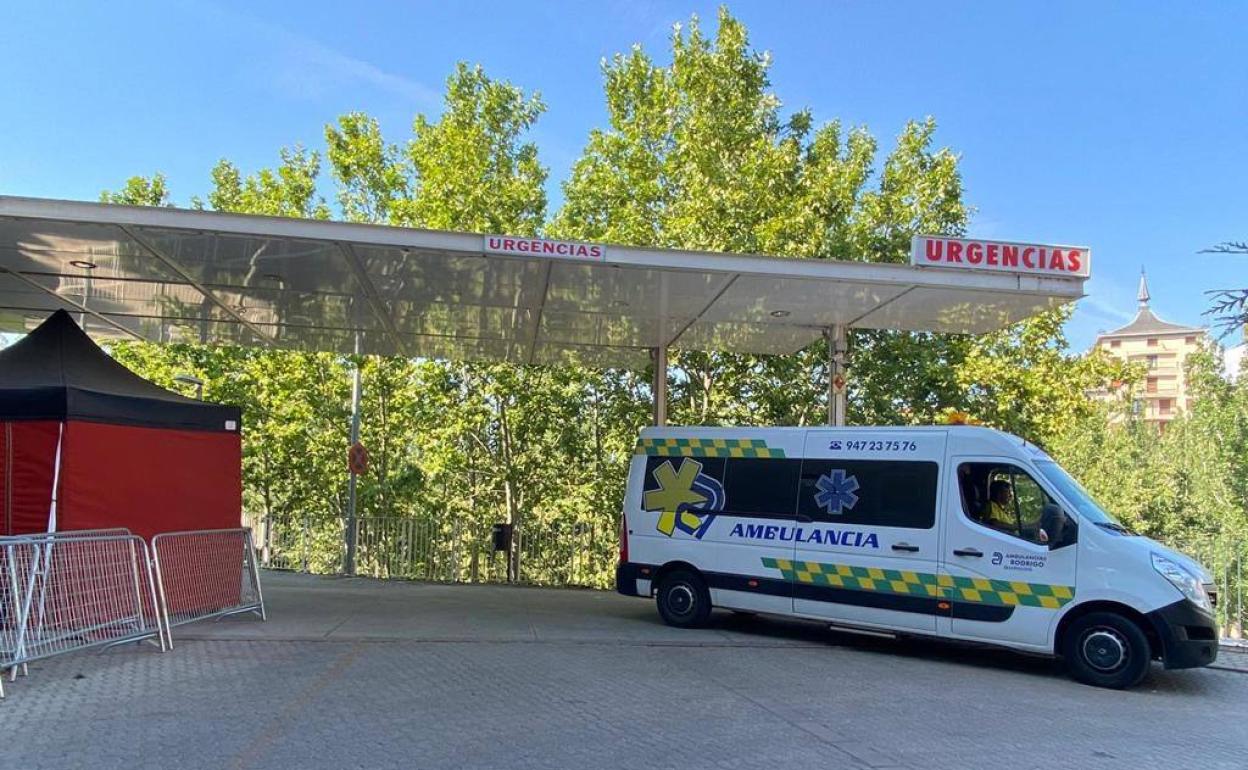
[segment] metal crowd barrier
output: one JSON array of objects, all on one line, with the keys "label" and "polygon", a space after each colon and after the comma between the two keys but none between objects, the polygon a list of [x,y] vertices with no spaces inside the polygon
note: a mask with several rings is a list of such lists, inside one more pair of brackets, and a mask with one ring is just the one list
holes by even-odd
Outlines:
[{"label": "metal crowd barrier", "polygon": [[12,678],[31,661],[86,649],[157,638],[162,651],[166,649],[166,635],[161,623],[147,546],[140,537],[112,530],[108,533],[82,531],[21,536],[0,537],[0,673],[8,669]]},{"label": "metal crowd barrier", "polygon": [[173,641],[169,628],[202,619],[252,612],[264,620],[266,616],[250,528],[161,533],[152,539],[153,558],[162,614],[170,647]]}]

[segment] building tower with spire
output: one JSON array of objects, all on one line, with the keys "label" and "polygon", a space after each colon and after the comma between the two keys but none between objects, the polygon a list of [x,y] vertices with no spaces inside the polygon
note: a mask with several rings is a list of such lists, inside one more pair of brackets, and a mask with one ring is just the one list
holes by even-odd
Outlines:
[{"label": "building tower with spire", "polygon": [[1190,405],[1184,367],[1186,357],[1200,348],[1206,333],[1206,329],[1170,323],[1158,317],[1150,308],[1150,296],[1146,275],[1142,268],[1137,296],[1139,304],[1134,320],[1121,328],[1098,335],[1095,345],[1116,357],[1147,367],[1147,376],[1142,393],[1136,395],[1135,409],[1138,415],[1146,420],[1164,423],[1187,411]]}]

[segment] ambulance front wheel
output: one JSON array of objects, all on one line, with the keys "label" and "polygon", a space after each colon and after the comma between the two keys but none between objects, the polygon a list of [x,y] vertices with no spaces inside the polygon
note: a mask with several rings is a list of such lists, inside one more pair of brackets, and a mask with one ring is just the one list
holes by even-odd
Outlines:
[{"label": "ambulance front wheel", "polygon": [[1062,646],[1063,658],[1072,676],[1079,681],[1096,686],[1117,689],[1125,689],[1137,685],[1147,673],[1151,659],[1149,642],[1142,629],[1130,619],[1112,612],[1094,612],[1077,619],[1066,630]]},{"label": "ambulance front wheel", "polygon": [[664,575],[659,582],[656,593],[657,608],[664,622],[672,626],[684,628],[692,628],[704,625],[710,616],[711,604],[709,592],[702,578],[694,572],[683,570],[677,570]]}]

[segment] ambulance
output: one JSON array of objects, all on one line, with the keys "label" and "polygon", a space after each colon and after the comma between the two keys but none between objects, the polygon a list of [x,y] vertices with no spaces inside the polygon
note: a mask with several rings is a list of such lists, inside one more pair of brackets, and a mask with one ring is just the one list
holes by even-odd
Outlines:
[{"label": "ambulance", "polygon": [[1219,636],[1214,615],[1216,595],[1212,576],[1193,560],[1129,530],[1102,509],[1083,487],[1039,448],[1013,435],[973,425],[909,428],[647,428],[642,431],[630,468],[622,521],[617,591],[628,596],[654,597],[663,621],[677,627],[705,624],[713,608],[799,617],[848,630],[942,638],[1061,658],[1075,679],[1098,687],[1127,688],[1139,683],[1156,659],[1169,669],[1205,666],[1216,660]]}]

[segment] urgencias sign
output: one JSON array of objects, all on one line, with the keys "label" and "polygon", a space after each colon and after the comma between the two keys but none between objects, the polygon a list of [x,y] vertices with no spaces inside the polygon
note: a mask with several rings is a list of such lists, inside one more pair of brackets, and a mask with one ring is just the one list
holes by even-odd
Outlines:
[{"label": "urgencias sign", "polygon": [[518,256],[549,256],[578,258],[599,261],[605,259],[605,247],[601,244],[495,235],[485,235],[484,240],[484,252],[490,254],[500,254]]},{"label": "urgencias sign", "polygon": [[914,236],[912,240],[911,264],[916,265],[1074,277],[1090,277],[1090,248],[954,238],[939,236]]}]

